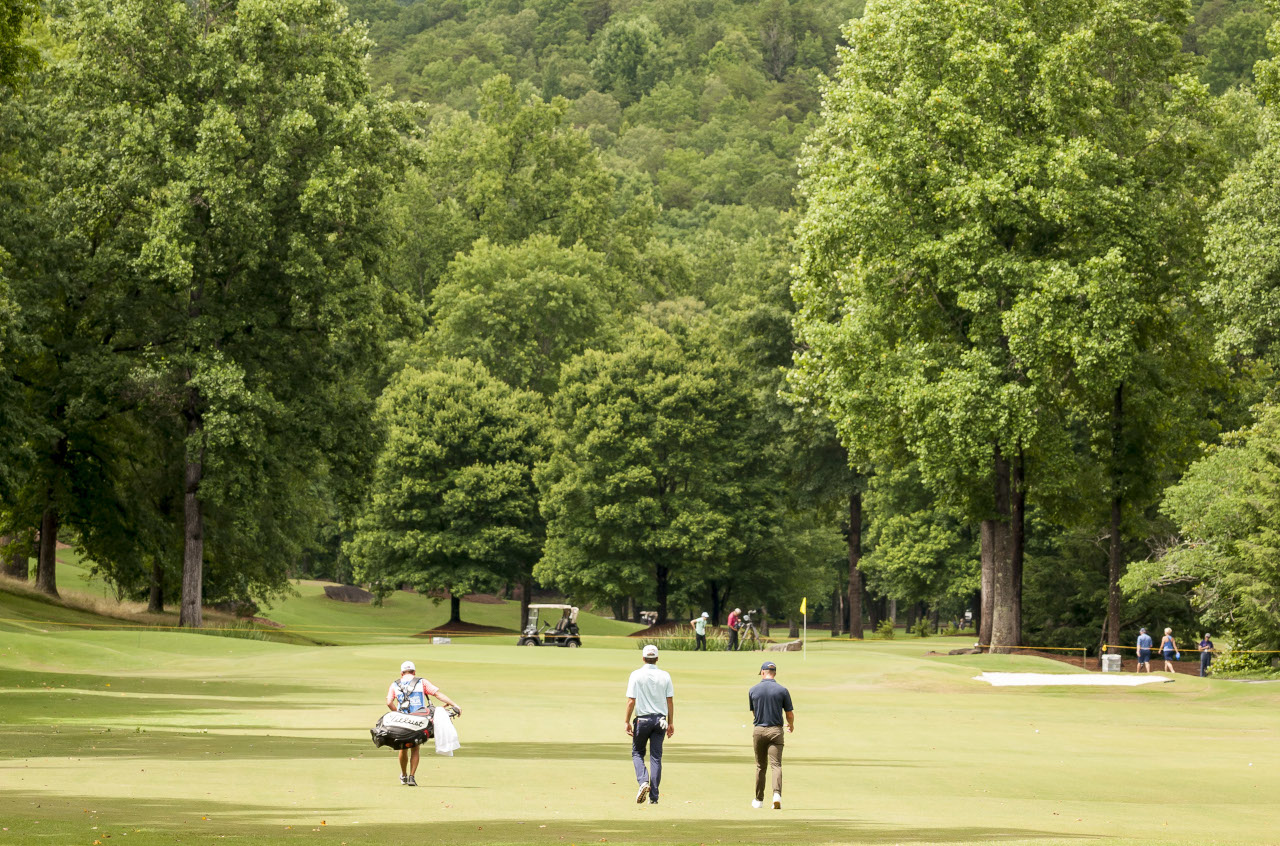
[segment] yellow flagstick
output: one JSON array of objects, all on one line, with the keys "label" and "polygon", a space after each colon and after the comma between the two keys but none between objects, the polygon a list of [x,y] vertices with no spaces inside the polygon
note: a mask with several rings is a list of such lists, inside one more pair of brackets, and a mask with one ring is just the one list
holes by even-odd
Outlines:
[{"label": "yellow flagstick", "polygon": [[803,625],[802,648],[802,660],[807,660],[807,597],[803,597],[800,609],[802,616]]}]

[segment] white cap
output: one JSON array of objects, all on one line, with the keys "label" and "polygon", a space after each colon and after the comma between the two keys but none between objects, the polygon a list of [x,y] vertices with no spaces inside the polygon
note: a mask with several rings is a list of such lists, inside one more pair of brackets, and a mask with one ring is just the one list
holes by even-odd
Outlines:
[{"label": "white cap", "polygon": [[709,618],[709,613],[705,611],[701,613],[701,617],[705,618]]},{"label": "white cap", "polygon": [[658,649],[656,645],[652,644],[649,644],[644,646],[642,652],[642,656],[647,658],[652,657],[658,657]]},{"label": "white cap", "polygon": [[401,673],[408,672],[416,672],[415,664],[411,661],[404,661],[401,666]]}]

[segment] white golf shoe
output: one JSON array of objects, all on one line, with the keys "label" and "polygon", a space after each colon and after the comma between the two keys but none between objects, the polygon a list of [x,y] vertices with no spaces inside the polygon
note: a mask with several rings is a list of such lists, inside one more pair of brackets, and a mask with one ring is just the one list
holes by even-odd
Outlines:
[{"label": "white golf shoe", "polygon": [[773,795],[772,806],[774,810],[781,809],[781,797],[780,793],[775,792]]},{"label": "white golf shoe", "polygon": [[637,804],[641,804],[644,803],[649,793],[650,787],[649,782],[640,784],[636,799]]},{"label": "white golf shoe", "polygon": [[753,808],[758,809],[763,807],[763,800],[754,799],[751,804]]}]

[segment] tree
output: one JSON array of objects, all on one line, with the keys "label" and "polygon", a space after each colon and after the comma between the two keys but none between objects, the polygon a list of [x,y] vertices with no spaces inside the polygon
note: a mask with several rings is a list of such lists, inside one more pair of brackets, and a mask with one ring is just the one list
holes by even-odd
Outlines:
[{"label": "tree", "polygon": [[451,113],[433,121],[419,167],[394,199],[402,224],[392,276],[399,289],[426,302],[456,254],[465,253],[482,237],[499,246],[518,243],[535,234],[552,236],[561,247],[570,248],[578,243],[602,251],[613,237],[608,225],[614,184],[587,136],[564,120],[568,102],[558,97],[549,102],[522,95],[507,76],[497,76],[482,87],[478,116]]},{"label": "tree", "polygon": [[348,549],[358,578],[370,582],[379,598],[405,583],[423,591],[448,592],[451,599],[450,623],[460,623],[460,598],[467,593],[493,587],[505,580],[519,578],[537,558],[542,545],[543,528],[532,478],[534,465],[542,458],[544,419],[539,396],[510,388],[476,362],[444,359],[428,369],[407,368],[394,378],[378,402],[378,419],[386,438],[376,463],[370,498]]},{"label": "tree", "polygon": [[1179,536],[1162,554],[1134,564],[1122,582],[1127,593],[1139,596],[1164,586],[1189,583],[1205,624],[1231,632],[1239,648],[1272,650],[1280,648],[1280,566],[1280,526],[1276,525],[1280,509],[1280,410],[1270,405],[1259,409],[1257,423],[1229,435],[1192,466],[1182,480],[1166,492],[1163,508],[1178,526]]},{"label": "tree", "polygon": [[[1051,488],[1069,445],[1065,428],[1075,406],[1063,396],[1064,372],[1088,364],[1094,384],[1123,382],[1137,330],[1127,330],[1128,318],[1145,325],[1146,312],[1172,281],[1183,285],[1190,270],[1178,255],[1167,269],[1157,267],[1177,237],[1195,231],[1195,185],[1206,177],[1198,158],[1207,143],[1198,122],[1203,96],[1179,48],[1186,10],[1161,0],[1095,0],[1083,3],[1032,3],[1013,0],[930,3],[900,0],[873,7],[849,28],[850,46],[802,165],[810,208],[800,229],[801,259],[795,290],[801,309],[796,331],[808,349],[799,363],[808,387],[829,405],[845,442],[886,434],[874,421],[893,417],[927,484],[955,499],[983,522],[983,639],[999,651],[1018,643],[1021,635],[1021,577],[1028,468],[1042,471],[1041,484]],[[1083,325],[1090,331],[1065,368],[1047,372],[1041,367]]]},{"label": "tree", "polygon": [[[370,43],[336,0],[243,0],[227,3],[138,0],[90,0],[76,7],[66,27],[80,49],[62,71],[63,104],[80,128],[73,151],[84,178],[86,230],[95,232],[150,311],[132,324],[146,344],[137,354],[133,381],[181,427],[186,449],[181,464],[184,524],[181,625],[200,626],[206,547],[229,556],[228,565],[245,564],[249,538],[268,541],[279,551],[294,550],[313,526],[314,481],[335,455],[351,448],[339,426],[354,407],[369,402],[361,374],[378,351],[381,300],[374,272],[384,230],[380,200],[404,169],[407,114],[372,95],[364,65]],[[279,586],[284,564],[257,550],[252,559],[271,568],[238,572],[234,578]]]},{"label": "tree", "polygon": [[731,563],[754,545],[759,513],[769,509],[749,488],[751,455],[745,450],[748,406],[733,368],[709,335],[696,303],[675,303],[653,317],[670,328],[637,319],[616,352],[588,351],[566,365],[552,409],[553,437],[549,458],[535,473],[548,530],[544,556],[534,569],[538,579],[578,596],[607,602],[655,589],[659,622],[668,620],[672,591],[727,577]]},{"label": "tree", "polygon": [[612,20],[597,37],[596,55],[592,65],[593,74],[603,89],[612,92],[624,106],[633,103],[655,85],[662,65],[661,32],[653,21],[643,15],[638,17]]},{"label": "tree", "polygon": [[535,235],[517,245],[503,246],[481,239],[468,254],[457,257],[450,266],[447,279],[432,295],[430,346],[444,356],[470,359],[482,363],[491,373],[514,387],[554,395],[562,365],[591,346],[599,346],[625,301],[619,275],[608,267],[605,257],[580,244],[563,249],[548,235]]},{"label": "tree", "polygon": [[12,86],[38,65],[38,52],[24,37],[24,31],[30,20],[38,14],[39,10],[36,0],[0,0],[0,88]]}]

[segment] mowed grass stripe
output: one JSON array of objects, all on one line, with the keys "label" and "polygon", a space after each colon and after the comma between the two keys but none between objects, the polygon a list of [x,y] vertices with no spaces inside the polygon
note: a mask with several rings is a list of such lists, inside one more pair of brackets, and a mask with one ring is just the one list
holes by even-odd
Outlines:
[{"label": "mowed grass stripe", "polygon": [[[939,639],[829,643],[808,653],[775,656],[797,703],[798,733],[788,739],[784,811],[753,811],[746,690],[756,679],[760,654],[667,653],[660,663],[676,677],[677,735],[669,742],[661,806],[637,808],[623,716],[625,677],[639,662],[634,650],[527,649],[506,645],[400,643],[313,647],[157,632],[7,634],[0,650],[0,820],[0,842],[87,843],[103,836],[134,843],[371,843],[422,836],[448,843],[1000,843],[1016,842],[1271,843],[1280,825],[1275,806],[1279,689],[1181,677],[1174,684],[1144,689],[997,689],[971,680],[981,669],[1065,669],[1027,656],[926,657]],[[368,734],[387,687],[405,657],[462,704],[462,749],[453,760],[425,754],[417,790],[399,787],[393,753],[372,748]]]}]

